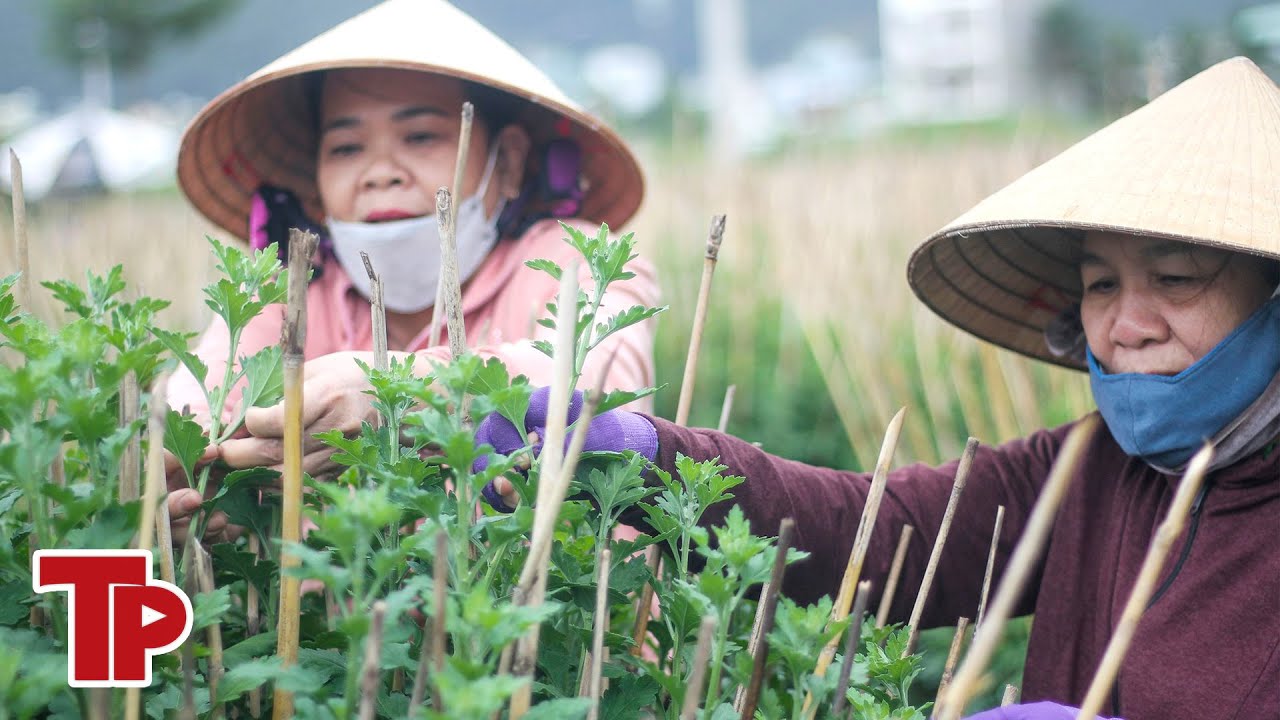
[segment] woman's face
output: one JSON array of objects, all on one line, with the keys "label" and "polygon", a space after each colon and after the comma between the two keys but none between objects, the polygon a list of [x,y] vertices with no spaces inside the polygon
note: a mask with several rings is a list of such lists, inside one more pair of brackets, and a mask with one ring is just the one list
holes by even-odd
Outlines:
[{"label": "woman's face", "polygon": [[1083,291],[1081,317],[1089,347],[1102,366],[1110,373],[1178,374],[1205,355],[1266,301],[1274,288],[1266,259],[1180,242],[1111,233],[1091,232],[1086,235],[1080,267]]},{"label": "woman's face", "polygon": [[[458,79],[399,69],[351,69],[326,72],[321,92],[320,131],[317,161],[317,183],[326,214],[340,221],[377,222],[435,214],[437,189],[452,186],[458,147],[461,105],[466,99],[463,84]],[[465,173],[463,198],[470,197],[478,187],[493,142],[499,142],[499,155],[484,200],[486,215],[492,215],[501,197],[513,197],[519,192],[529,137],[517,126],[507,126],[494,139],[480,121],[473,126]]]}]

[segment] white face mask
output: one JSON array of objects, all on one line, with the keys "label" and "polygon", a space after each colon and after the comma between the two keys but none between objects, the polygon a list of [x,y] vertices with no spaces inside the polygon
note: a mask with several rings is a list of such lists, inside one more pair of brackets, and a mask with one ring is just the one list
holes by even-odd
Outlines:
[{"label": "white face mask", "polygon": [[[377,223],[347,222],[326,218],[336,258],[348,274],[356,290],[372,301],[371,283],[360,255],[363,250],[382,280],[384,304],[387,310],[402,313],[418,312],[432,306],[436,298],[441,262],[439,224],[436,215]],[[483,198],[496,163],[498,145],[494,144],[476,193],[457,206],[456,239],[458,259],[459,283],[464,282],[477,270],[499,239],[496,223],[505,201],[499,204],[492,218],[484,217]]]}]

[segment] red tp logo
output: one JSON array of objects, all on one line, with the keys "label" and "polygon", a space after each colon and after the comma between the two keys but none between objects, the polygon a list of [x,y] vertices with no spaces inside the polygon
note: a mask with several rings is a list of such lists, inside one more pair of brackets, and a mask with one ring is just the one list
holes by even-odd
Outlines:
[{"label": "red tp logo", "polygon": [[193,612],[188,596],[173,584],[151,578],[151,553],[147,550],[38,550],[33,558],[33,588],[36,593],[64,591],[68,594],[69,620],[69,684],[74,687],[145,687],[150,685],[152,676],[152,656],[178,648],[192,630]]}]

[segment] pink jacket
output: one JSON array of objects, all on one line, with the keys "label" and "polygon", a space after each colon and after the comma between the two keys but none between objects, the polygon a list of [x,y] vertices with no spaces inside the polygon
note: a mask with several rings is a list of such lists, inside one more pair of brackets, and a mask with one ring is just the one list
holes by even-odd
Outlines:
[{"label": "pink jacket", "polygon": [[[536,338],[554,342],[553,331],[535,323],[547,315],[546,304],[555,299],[559,284],[543,272],[525,267],[525,260],[547,258],[565,268],[578,261],[580,288],[589,293],[594,284],[580,254],[563,240],[565,233],[555,220],[544,220],[532,226],[520,239],[501,241],[465,286],[462,301],[468,348],[483,355],[501,358],[511,375],[525,374],[534,386],[551,384],[552,360],[532,346]],[[304,356],[308,360],[338,351],[372,350],[371,305],[356,291],[340,263],[330,257],[324,261],[322,274],[308,287],[308,312]],[[652,319],[615,334],[593,352],[585,366],[579,388],[591,387],[610,354],[617,353],[606,382],[607,389],[636,389],[654,384],[653,351],[654,332]],[[638,258],[628,266],[636,277],[613,284],[599,310],[601,320],[634,305],[655,306],[659,301],[659,291],[652,265]],[[243,358],[280,341],[284,306],[271,305],[243,331],[236,355]],[[223,320],[216,317],[197,342],[195,353],[210,368],[206,379],[212,387],[223,377],[230,338]],[[183,368],[175,373],[167,388],[171,408],[188,407],[199,416],[209,411],[196,378]],[[417,352],[420,361],[449,359],[447,332],[442,321],[440,346],[427,347],[429,330],[425,327],[407,348],[389,348]],[[651,403],[647,397],[627,409],[650,411]],[[586,222],[574,221],[577,226],[593,234],[597,229]],[[239,392],[234,392],[226,413],[237,401]]]}]

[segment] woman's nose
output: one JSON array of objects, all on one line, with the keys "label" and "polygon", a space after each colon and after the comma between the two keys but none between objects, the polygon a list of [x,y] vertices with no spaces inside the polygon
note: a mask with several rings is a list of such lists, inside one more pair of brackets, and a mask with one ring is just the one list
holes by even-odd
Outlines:
[{"label": "woman's nose", "polygon": [[402,185],[408,182],[409,176],[404,167],[390,153],[380,153],[370,158],[370,162],[362,176],[362,189],[377,189]]},{"label": "woman's nose", "polygon": [[1114,345],[1129,348],[1139,348],[1152,343],[1161,343],[1169,338],[1169,326],[1154,302],[1140,293],[1132,292],[1122,292],[1115,307],[1115,313],[1111,327],[1110,338]]}]

